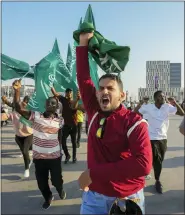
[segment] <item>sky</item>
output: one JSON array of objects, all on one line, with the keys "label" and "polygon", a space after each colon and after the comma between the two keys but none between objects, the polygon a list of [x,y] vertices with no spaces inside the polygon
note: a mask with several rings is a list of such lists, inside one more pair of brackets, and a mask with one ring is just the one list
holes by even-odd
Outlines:
[{"label": "sky", "polygon": [[[77,30],[78,25],[81,17],[84,17],[89,4],[91,4],[95,20],[97,30],[106,38],[117,43],[118,45],[127,46],[131,48],[129,61],[124,71],[121,76],[124,84],[124,90],[129,92],[133,99],[137,98],[138,90],[139,87],[146,87],[146,61],[165,60],[169,60],[173,63],[182,63],[182,71],[184,71],[184,2],[90,2],[2,2],[2,53],[19,60],[25,61],[31,65],[35,64],[48,54],[52,49],[55,38],[57,38],[62,58],[66,61],[68,43],[73,44],[73,31]],[[31,84],[34,82],[27,78],[26,84]],[[13,81],[8,81],[3,84],[9,84]],[[182,80],[184,80],[184,72],[182,72]]]}]

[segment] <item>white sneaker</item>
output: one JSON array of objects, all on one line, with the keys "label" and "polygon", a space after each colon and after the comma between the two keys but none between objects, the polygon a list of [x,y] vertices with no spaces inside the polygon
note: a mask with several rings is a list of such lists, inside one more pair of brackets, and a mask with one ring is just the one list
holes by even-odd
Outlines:
[{"label": "white sneaker", "polygon": [[29,170],[33,162],[33,160],[30,160],[29,166]]},{"label": "white sneaker", "polygon": [[27,178],[30,176],[29,169],[26,169],[24,173],[24,177]]}]

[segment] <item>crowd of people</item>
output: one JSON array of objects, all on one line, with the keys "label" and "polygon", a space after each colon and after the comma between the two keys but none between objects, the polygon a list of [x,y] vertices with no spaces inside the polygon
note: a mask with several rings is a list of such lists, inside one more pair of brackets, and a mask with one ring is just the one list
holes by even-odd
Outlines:
[{"label": "crowd of people", "polygon": [[[72,146],[72,161],[75,165],[77,161],[77,149],[81,147],[80,144],[83,120],[88,138],[87,151],[87,164],[88,168],[82,172],[78,180],[80,189],[84,191],[83,193],[80,214],[113,214],[117,213],[128,214],[145,214],[145,209],[144,190],[146,178],[151,178],[150,174],[153,166],[155,181],[155,186],[156,190],[159,194],[163,194],[163,186],[160,178],[162,170],[162,165],[167,149],[167,133],[169,125],[169,116],[177,114],[184,117],[184,101],[182,107],[177,103],[174,98],[166,98],[163,92],[159,90],[154,93],[154,103],[150,103],[148,98],[145,98],[136,105],[132,102],[127,108],[124,104],[126,94],[123,92],[123,84],[121,80],[117,75],[111,74],[105,74],[99,80],[99,88],[97,92],[91,79],[88,60],[88,42],[93,37],[93,33],[82,33],[80,36],[80,43],[76,50],[76,59],[77,77],[79,88],[77,95],[73,97],[73,92],[70,88],[66,89],[65,96],[60,95],[53,86],[51,89],[53,96],[46,100],[44,113],[25,109],[30,99],[26,96],[21,102],[20,98],[21,81],[17,80],[13,82],[14,96],[12,103],[3,95],[2,102],[12,108],[12,113],[8,114],[1,122],[6,123],[8,118],[12,120],[15,132],[15,140],[19,147],[23,156],[25,168],[24,176],[29,177],[29,169],[32,163],[29,151],[33,150],[33,162],[35,166],[35,174],[38,187],[44,198],[43,209],[48,209],[54,199],[48,183],[48,177],[50,172],[52,184],[56,189],[61,199],[66,199],[66,193],[63,188],[63,180],[61,159],[63,150],[65,157],[64,165],[69,163],[71,158],[67,145],[67,139],[70,135]],[[183,120],[178,130],[184,135],[184,122]],[[31,125],[20,121],[20,117],[24,117]],[[79,104],[81,98],[83,105]]]}]

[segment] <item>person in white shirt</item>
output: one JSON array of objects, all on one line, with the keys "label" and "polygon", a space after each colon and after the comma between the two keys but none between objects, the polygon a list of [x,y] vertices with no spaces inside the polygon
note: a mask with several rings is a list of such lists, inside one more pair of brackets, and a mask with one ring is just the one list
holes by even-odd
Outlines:
[{"label": "person in white shirt", "polygon": [[155,187],[157,192],[161,194],[163,193],[163,187],[160,181],[160,177],[162,169],[162,163],[164,159],[165,153],[167,149],[167,133],[169,125],[169,115],[175,115],[175,114],[183,116],[184,112],[182,108],[178,105],[174,98],[170,98],[170,102],[166,103],[165,100],[165,96],[162,91],[156,91],[154,94],[154,104],[141,105],[145,102],[144,101],[139,104],[135,110],[135,112],[139,112],[142,115],[147,114],[149,127],[149,133],[152,147],[153,155],[153,164],[155,179],[156,180]]},{"label": "person in white shirt", "polygon": [[[144,97],[143,100],[144,104],[143,102],[143,105],[148,105],[149,103],[149,98],[148,97]],[[144,113],[143,116],[143,120],[144,118],[147,122],[148,121],[148,117],[147,113]]]},{"label": "person in white shirt", "polygon": [[[149,97],[143,97],[143,106],[148,105],[149,104]],[[147,113],[145,113],[142,115],[144,120],[145,119],[146,121],[148,121],[148,114]],[[149,173],[145,178],[146,180],[150,180],[152,177]],[[140,101],[142,103],[142,101]],[[137,106],[135,108],[137,108]],[[140,105],[140,104],[139,104]],[[139,106],[140,107],[140,106]],[[134,111],[135,111],[135,110]]]}]

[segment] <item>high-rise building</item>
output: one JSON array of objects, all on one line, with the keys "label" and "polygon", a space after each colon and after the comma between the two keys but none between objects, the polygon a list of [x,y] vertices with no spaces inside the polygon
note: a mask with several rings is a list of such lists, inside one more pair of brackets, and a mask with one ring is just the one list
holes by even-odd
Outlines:
[{"label": "high-rise building", "polygon": [[181,87],[181,63],[170,63],[170,87]]},{"label": "high-rise building", "polygon": [[179,101],[183,100],[184,92],[184,91],[181,87],[181,63],[170,63],[170,61],[147,61],[146,64],[146,88],[139,88],[138,93],[138,98],[141,99],[145,96],[148,96],[152,101],[153,99],[154,91],[161,90],[164,92],[166,96],[171,96],[175,97],[175,99]]},{"label": "high-rise building", "polygon": [[146,88],[154,89],[163,88],[163,89],[171,87],[170,86],[170,81],[169,83],[170,77],[170,61],[147,61],[146,64],[146,84],[147,84]]}]

